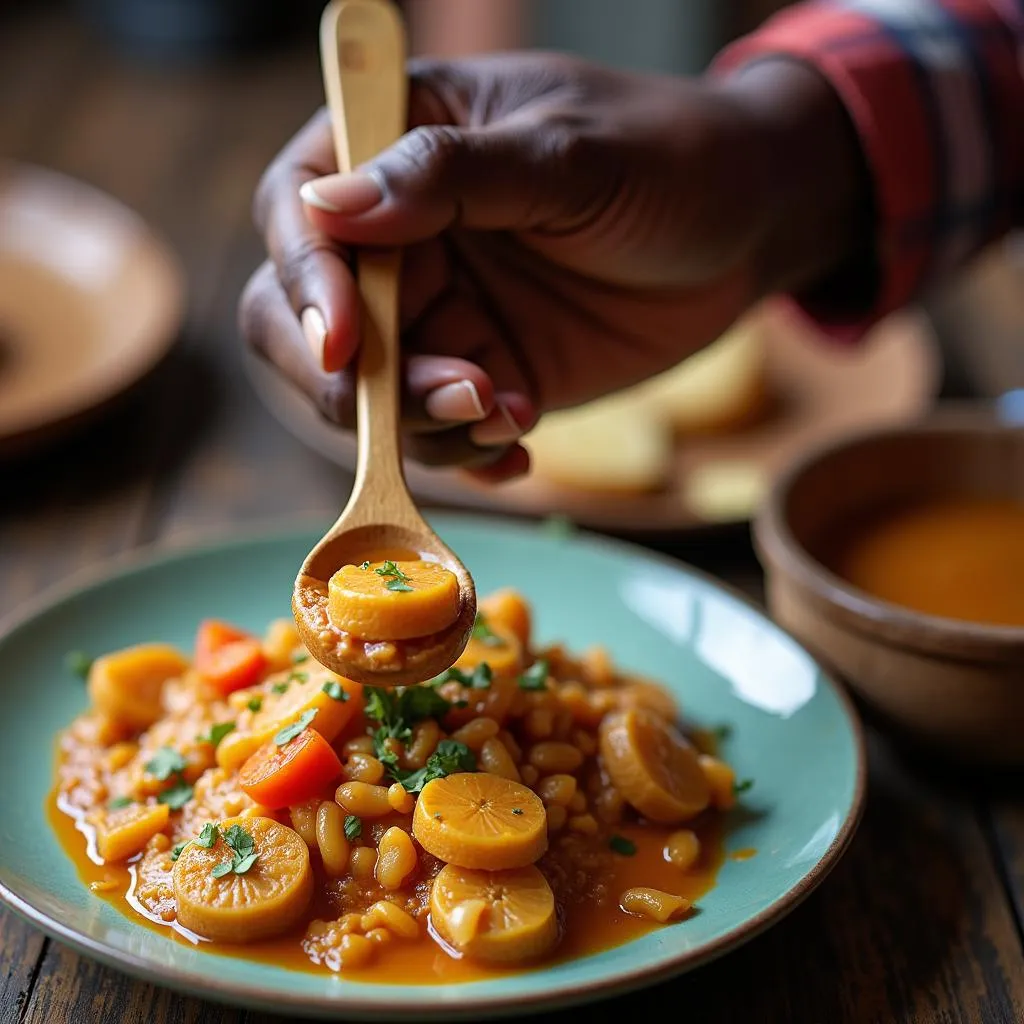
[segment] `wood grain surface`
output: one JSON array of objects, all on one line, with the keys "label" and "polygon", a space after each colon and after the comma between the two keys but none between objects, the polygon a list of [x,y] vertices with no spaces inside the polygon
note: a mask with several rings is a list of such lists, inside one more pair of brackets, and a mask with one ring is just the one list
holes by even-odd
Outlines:
[{"label": "wood grain surface", "polygon": [[[173,356],[103,422],[61,447],[0,468],[0,615],[59,578],[130,548],[204,529],[297,518],[326,523],[340,508],[352,482],[324,459],[300,447],[261,407],[244,379],[235,323],[237,296],[262,253],[248,216],[252,190],[265,163],[322,99],[316,43],[219,66],[155,69],[130,65],[62,15],[29,11],[0,20],[0,153],[82,177],[131,204],[169,239],[188,268],[190,299],[186,330]],[[732,955],[675,982],[600,1006],[593,1019],[673,1015],[712,1024],[951,1024],[1024,1022],[1024,815],[1019,782],[936,770],[871,731],[869,807],[854,846],[825,885],[785,921]],[[171,1024],[281,1024],[281,1020],[173,995],[91,963],[0,910],[0,1024]],[[659,545],[757,596],[761,581],[744,531],[722,537]],[[534,1020],[571,1020],[564,1013]]]}]

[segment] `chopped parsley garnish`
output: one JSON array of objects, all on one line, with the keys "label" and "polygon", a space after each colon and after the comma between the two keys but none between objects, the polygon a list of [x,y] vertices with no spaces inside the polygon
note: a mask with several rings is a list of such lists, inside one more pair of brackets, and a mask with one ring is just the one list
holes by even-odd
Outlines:
[{"label": "chopped parsley garnish", "polygon": [[301,733],[309,726],[318,713],[319,708],[309,708],[297,720],[282,728],[274,737],[274,743],[278,746],[284,746]]},{"label": "chopped parsley garnish", "polygon": [[119,796],[108,801],[107,806],[108,810],[117,810],[131,805],[135,802],[131,797],[125,796]]},{"label": "chopped parsley garnish", "polygon": [[471,638],[480,642],[487,646],[504,646],[504,642],[490,627],[483,613],[478,611],[472,632]]},{"label": "chopped parsley garnish", "polygon": [[438,685],[453,681],[470,688],[477,689],[489,689],[493,678],[493,672],[488,662],[481,662],[469,674],[453,666],[437,677],[433,682]]},{"label": "chopped parsley garnish", "polygon": [[519,676],[518,683],[520,689],[531,691],[537,691],[546,689],[546,682],[549,672],[548,661],[540,659]]},{"label": "chopped parsley garnish", "polygon": [[225,722],[212,725],[208,733],[197,737],[197,742],[208,743],[216,748],[223,739],[230,733],[235,730],[236,726],[235,722]]},{"label": "chopped parsley garnish", "polygon": [[255,863],[260,855],[255,850],[255,843],[252,835],[236,824],[231,826],[222,836],[225,843],[232,851],[232,857],[230,861],[223,861],[214,866],[211,871],[212,875],[217,878],[223,877],[230,872],[240,875],[246,873]]},{"label": "chopped parsley garnish", "polygon": [[213,847],[219,838],[219,829],[217,825],[213,823],[206,823],[198,836],[194,841],[198,846],[208,849]]},{"label": "chopped parsley garnish", "polygon": [[609,847],[615,852],[624,856],[632,856],[636,854],[637,848],[635,844],[627,838],[620,835],[612,835],[609,840]]},{"label": "chopped parsley garnish", "polygon": [[477,766],[475,755],[466,745],[448,738],[439,742],[434,752],[428,759],[424,767],[412,773],[399,772],[397,778],[409,793],[419,793],[428,782],[459,772],[474,772]]},{"label": "chopped parsley garnish", "polygon": [[271,688],[273,693],[278,694],[282,694],[286,692],[288,688],[288,682],[279,682],[274,684],[273,684]]},{"label": "chopped parsley garnish", "polygon": [[349,699],[349,695],[345,689],[335,680],[331,680],[323,684],[322,691],[332,699],[343,703]]},{"label": "chopped parsley garnish", "polygon": [[734,794],[741,794],[750,790],[754,784],[754,780],[750,778],[747,778],[735,783],[733,787]]},{"label": "chopped parsley garnish", "polygon": [[165,746],[159,749],[154,756],[145,766],[146,771],[160,781],[165,781],[173,775],[179,775],[185,770],[186,764],[185,760],[179,752],[170,747]]},{"label": "chopped parsley garnish", "polygon": [[398,592],[412,592],[413,588],[409,586],[410,577],[403,572],[393,560],[385,560],[382,566],[373,570],[378,576],[386,579],[385,586],[389,591]]},{"label": "chopped parsley garnish", "polygon": [[360,564],[359,568],[364,571],[369,569],[371,564],[368,559]]},{"label": "chopped parsley garnish", "polygon": [[93,662],[93,659],[83,651],[71,651],[66,654],[65,659],[65,665],[68,671],[84,679],[88,676],[90,670]]},{"label": "chopped parsley garnish", "polygon": [[362,833],[362,821],[358,816],[352,815],[346,815],[344,822],[344,833],[346,838],[351,841],[361,837]]},{"label": "chopped parsley garnish", "polygon": [[175,845],[171,851],[170,856],[173,863],[178,860],[185,848],[192,840],[185,840]]},{"label": "chopped parsley garnish", "polygon": [[518,816],[523,815],[523,809],[518,807],[513,807],[511,814]]},{"label": "chopped parsley garnish", "polygon": [[286,682],[296,682],[300,684],[305,684],[309,678],[308,672],[300,671],[292,671],[287,678]]},{"label": "chopped parsley garnish", "polygon": [[292,655],[291,660],[292,664],[298,665],[306,662],[310,658],[307,652],[297,652]]},{"label": "chopped parsley garnish", "polygon": [[159,803],[167,805],[171,810],[179,810],[193,797],[193,788],[181,778],[170,788],[160,793],[157,799]]},{"label": "chopped parsley garnish", "polygon": [[262,698],[258,696],[252,698],[247,702],[246,706],[250,711],[257,712],[261,710],[262,704]]}]

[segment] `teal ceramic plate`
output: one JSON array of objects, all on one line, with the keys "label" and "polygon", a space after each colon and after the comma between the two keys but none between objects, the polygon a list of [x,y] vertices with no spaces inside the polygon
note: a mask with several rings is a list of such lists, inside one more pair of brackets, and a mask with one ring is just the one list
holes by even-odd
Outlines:
[{"label": "teal ceramic plate", "polygon": [[434,525],[472,569],[480,592],[515,585],[533,602],[540,641],[562,640],[576,648],[603,642],[621,666],[660,679],[678,694],[689,718],[702,725],[732,724],[723,752],[742,776],[756,780],[728,834],[727,848],[756,848],[751,860],[726,860],[715,888],[700,901],[700,914],[604,953],[513,976],[446,987],[398,986],[347,982],[331,975],[291,971],[197,950],[136,924],[85,889],[47,826],[43,805],[50,790],[54,737],[86,704],[84,688],[63,666],[65,652],[78,649],[98,653],[151,638],[189,647],[200,617],[225,617],[258,631],[272,618],[288,614],[290,588],[296,568],[319,534],[307,532],[233,540],[167,553],[119,567],[99,580],[68,588],[38,604],[0,634],[0,688],[5,712],[0,724],[0,843],[0,896],[17,911],[62,942],[122,970],[192,994],[273,1010],[328,1017],[483,1017],[580,1002],[659,980],[712,959],[758,934],[798,904],[825,876],[851,841],[864,800],[864,756],[859,726],[847,700],[807,653],[751,606],[705,577],[629,546],[582,536],[562,540],[536,528],[497,521],[437,516]]}]

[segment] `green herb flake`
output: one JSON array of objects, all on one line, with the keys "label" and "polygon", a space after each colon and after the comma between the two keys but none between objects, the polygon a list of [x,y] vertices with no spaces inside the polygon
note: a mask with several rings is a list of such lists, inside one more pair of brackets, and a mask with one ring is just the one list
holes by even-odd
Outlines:
[{"label": "green herb flake", "polygon": [[362,833],[362,821],[358,816],[352,815],[346,815],[344,822],[344,834],[347,840],[352,841],[361,837]]},{"label": "green herb flake", "polygon": [[401,580],[393,579],[389,579],[385,585],[386,589],[393,592],[412,592],[413,588],[409,586]]},{"label": "green herb flake", "polygon": [[549,672],[548,662],[544,659],[539,659],[519,676],[518,683],[520,689],[531,691],[538,691],[546,689],[546,682]]},{"label": "green herb flake", "polygon": [[345,702],[349,699],[349,695],[337,680],[331,680],[323,684],[322,691],[335,701]]},{"label": "green herb flake", "polygon": [[273,693],[278,694],[282,694],[286,692],[288,688],[288,682],[280,682],[272,685],[271,689]]},{"label": "green herb flake", "polygon": [[754,780],[750,778],[747,778],[735,783],[733,787],[733,792],[738,795],[749,791],[754,785]]},{"label": "green herb flake", "polygon": [[281,729],[274,737],[274,743],[278,746],[284,746],[296,737],[306,729],[317,715],[319,709],[315,708],[310,708],[304,712],[297,720]]},{"label": "green herb flake", "polygon": [[228,874],[232,871],[233,865],[233,861],[224,861],[219,863],[212,868],[211,873],[215,878],[220,878]]},{"label": "green herb flake", "polygon": [[179,858],[184,850],[192,840],[186,840],[175,845],[171,851],[170,857],[172,862],[176,862]]},{"label": "green herb flake", "polygon": [[620,835],[613,835],[609,840],[609,846],[614,852],[624,856],[632,856],[636,854],[637,848],[635,844],[627,838]]},{"label": "green herb flake", "polygon": [[258,696],[252,698],[247,702],[246,707],[253,712],[259,712],[262,707],[262,698]]},{"label": "green herb flake", "polygon": [[93,660],[89,655],[82,651],[71,651],[66,654],[65,659],[65,666],[69,672],[83,679],[87,678],[93,662]]},{"label": "green herb flake", "polygon": [[303,651],[304,652],[297,652],[292,655],[291,660],[292,664],[298,665],[306,662],[309,658],[309,654]]},{"label": "green herb flake", "polygon": [[165,746],[159,749],[152,759],[145,766],[145,770],[158,780],[164,781],[175,775],[182,773],[186,766],[185,760],[179,752],[170,747]]},{"label": "green herb flake", "polygon": [[259,854],[254,852],[234,863],[233,868],[234,873],[238,875],[245,874],[258,860]]},{"label": "green herb flake", "polygon": [[481,662],[472,671],[468,673],[453,666],[437,677],[434,682],[438,685],[454,681],[463,686],[474,689],[489,689],[493,679],[493,672],[488,662]]},{"label": "green herb flake", "polygon": [[196,845],[207,849],[212,848],[216,843],[219,837],[219,829],[217,825],[213,823],[207,823],[203,827],[199,835],[194,841]]},{"label": "green herb flake", "polygon": [[188,801],[192,799],[193,793],[192,786],[188,785],[185,781],[180,779],[175,785],[159,794],[158,798],[158,802],[166,805],[172,810],[180,810]]},{"label": "green herb flake", "polygon": [[409,793],[419,793],[428,782],[456,773],[476,771],[477,765],[475,755],[466,745],[449,739],[441,740],[434,752],[428,759],[424,767],[412,773],[399,773],[398,780]]},{"label": "green herb flake", "polygon": [[108,801],[107,806],[108,810],[115,810],[124,808],[135,803],[135,802],[131,797],[125,796],[119,796]]},{"label": "green herb flake", "polygon": [[203,743],[207,743],[216,748],[224,738],[230,733],[235,730],[236,726],[235,722],[225,722],[212,725],[208,733],[197,737],[197,741]]},{"label": "green herb flake", "polygon": [[518,807],[514,807],[516,808],[512,808],[512,814],[518,816],[524,815],[523,809]]},{"label": "green herb flake", "polygon": [[218,863],[212,870],[213,877],[220,878],[231,872],[240,875],[246,873],[258,860],[259,855],[255,848],[253,836],[237,824],[230,827],[223,835],[224,843],[233,851],[231,860]]},{"label": "green herb flake", "polygon": [[383,578],[389,578],[406,583],[410,582],[410,577],[398,568],[397,564],[392,560],[386,560],[381,567],[374,570],[377,575]]},{"label": "green herb flake", "polygon": [[308,672],[300,671],[292,671],[287,678],[286,682],[296,682],[300,684],[305,684],[309,678]]},{"label": "green herb flake", "polygon": [[371,564],[368,559],[360,564],[359,568],[364,571],[369,569]]},{"label": "green herb flake", "polygon": [[471,638],[478,641],[487,646],[505,646],[504,642],[501,637],[494,632],[489,625],[486,618],[482,612],[478,612],[472,632]]}]

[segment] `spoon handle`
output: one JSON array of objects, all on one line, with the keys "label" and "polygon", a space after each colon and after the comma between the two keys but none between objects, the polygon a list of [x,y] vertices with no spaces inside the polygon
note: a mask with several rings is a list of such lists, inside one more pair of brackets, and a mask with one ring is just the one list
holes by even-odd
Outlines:
[{"label": "spoon handle", "polygon": [[[321,19],[321,59],[339,169],[345,173],[367,161],[398,139],[406,129],[407,81],[405,69],[406,45],[403,23],[396,7],[388,0],[332,0]],[[362,305],[360,346],[356,364],[356,395],[358,444],[356,478],[346,513],[350,523],[357,510],[370,521],[377,521],[381,511],[410,513],[419,518],[407,490],[401,459],[400,422],[398,293],[401,251],[360,251],[356,256],[356,274]]]}]

